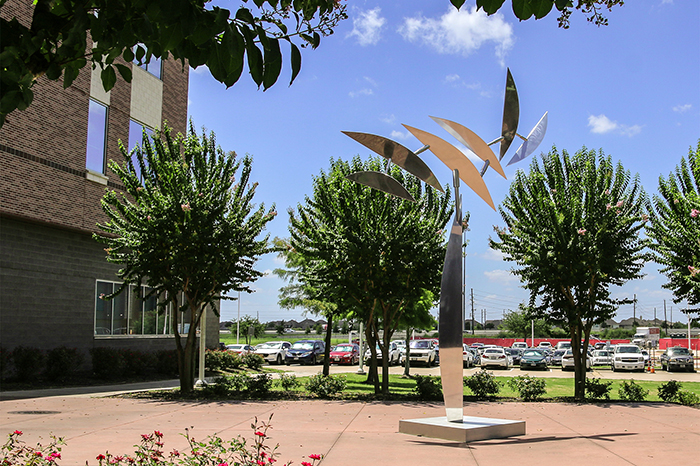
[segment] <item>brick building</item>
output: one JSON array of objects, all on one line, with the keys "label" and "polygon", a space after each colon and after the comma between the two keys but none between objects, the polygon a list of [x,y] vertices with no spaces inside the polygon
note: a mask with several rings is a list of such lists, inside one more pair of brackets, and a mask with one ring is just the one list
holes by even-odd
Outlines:
[{"label": "brick building", "polygon": [[[145,350],[174,349],[175,345],[169,324],[170,312],[158,315],[153,300],[141,300],[135,292],[124,293],[112,301],[98,300],[99,294],[110,292],[120,282],[115,274],[117,267],[106,262],[103,246],[92,239],[98,223],[106,220],[99,203],[106,189],[122,189],[119,180],[107,167],[108,160],[124,161],[118,146],[118,139],[130,148],[141,141],[142,130],[158,129],[166,120],[174,132],[185,132],[187,119],[188,72],[178,61],[153,62],[143,68],[131,63],[133,79],[129,84],[120,79],[110,92],[103,91],[98,71],[85,67],[71,86],[64,90],[61,83],[41,78],[34,87],[34,100],[28,110],[11,112],[0,132],[0,346],[8,350],[20,345],[48,349],[64,345],[78,348],[86,354],[89,349],[102,346],[123,347]],[[33,6],[31,0],[9,0],[0,13],[7,18],[16,17],[29,23]],[[207,336],[208,347],[218,343],[218,319],[209,312],[210,318]]]}]

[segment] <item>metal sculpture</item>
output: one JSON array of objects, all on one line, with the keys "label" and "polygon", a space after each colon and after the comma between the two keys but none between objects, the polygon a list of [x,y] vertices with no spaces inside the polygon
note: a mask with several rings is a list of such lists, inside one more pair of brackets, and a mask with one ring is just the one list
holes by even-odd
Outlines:
[{"label": "metal sculpture", "polygon": [[[402,125],[425,145],[414,153],[400,144],[383,137],[365,133],[343,132],[347,135],[387,159],[387,170],[390,163],[395,163],[437,189],[442,190],[434,175],[417,154],[429,149],[453,172],[453,182],[455,190],[455,214],[451,227],[443,269],[440,296],[440,370],[447,418],[448,423],[462,423],[463,417],[462,323],[462,206],[459,191],[460,178],[495,211],[494,203],[483,178],[489,166],[506,179],[501,161],[517,135],[524,141],[508,164],[514,164],[528,157],[542,143],[547,127],[547,112],[525,138],[517,133],[519,118],[519,98],[512,74],[508,68],[506,80],[501,136],[488,144],[471,130],[453,121],[437,117],[430,117],[469,150],[475,153],[485,163],[479,171],[461,150],[435,135],[407,125]],[[346,176],[351,180],[406,199],[414,200],[400,183],[388,175],[378,172],[359,172]],[[500,142],[499,157],[495,155],[490,146]]]}]

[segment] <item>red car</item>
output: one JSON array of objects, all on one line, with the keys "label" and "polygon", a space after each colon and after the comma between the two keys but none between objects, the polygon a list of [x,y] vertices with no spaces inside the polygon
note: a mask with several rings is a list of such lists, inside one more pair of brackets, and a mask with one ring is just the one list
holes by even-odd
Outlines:
[{"label": "red car", "polygon": [[359,345],[352,343],[343,343],[335,346],[330,353],[330,364],[348,364],[353,365],[359,363]]}]

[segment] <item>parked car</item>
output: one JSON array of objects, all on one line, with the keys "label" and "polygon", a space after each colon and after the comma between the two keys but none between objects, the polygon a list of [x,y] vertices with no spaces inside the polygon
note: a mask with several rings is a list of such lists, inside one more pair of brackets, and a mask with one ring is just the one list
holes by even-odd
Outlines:
[{"label": "parked car", "polygon": [[593,366],[604,365],[612,365],[612,352],[604,349],[599,350],[594,350],[592,354],[591,363]]},{"label": "parked car", "polygon": [[227,350],[235,353],[241,355],[248,354],[254,352],[254,348],[250,345],[246,344],[230,344],[226,346]]},{"label": "parked car", "polygon": [[692,372],[694,371],[694,364],[693,357],[687,348],[681,347],[673,347],[671,348],[667,348],[665,352],[660,357],[662,369],[664,369],[670,372],[673,369],[686,369]]},{"label": "parked car", "polygon": [[[397,344],[394,342],[389,342],[389,349],[388,358],[389,366],[396,365],[400,364],[400,353]],[[382,351],[379,345],[377,345],[376,350],[378,365],[382,359]],[[364,359],[367,366],[371,357],[371,352],[369,348],[365,351]]]},{"label": "parked car", "polygon": [[609,345],[605,342],[599,341],[594,344],[594,349],[596,350],[607,349]]},{"label": "parked car", "polygon": [[409,359],[412,366],[415,363],[422,363],[429,367],[435,363],[436,357],[435,344],[433,340],[414,340],[410,342],[410,354]]},{"label": "parked car", "polygon": [[472,353],[473,357],[473,365],[475,366],[480,365],[480,355],[477,349],[475,348],[469,347],[468,350]]},{"label": "parked car", "polygon": [[571,348],[571,342],[569,341],[561,341],[557,343],[555,349],[558,350],[566,350]]},{"label": "parked car", "polygon": [[331,351],[329,355],[331,364],[351,364],[349,365],[359,364],[360,350],[358,345],[353,343],[343,343],[335,346]]},{"label": "parked car", "polygon": [[544,347],[551,348],[552,346],[551,342],[545,341],[541,341],[538,345],[538,347]]},{"label": "parked car", "polygon": [[511,360],[511,364],[515,365],[519,365],[520,363],[521,355],[522,353],[520,349],[510,347],[512,348],[505,348],[506,353],[510,356]]},{"label": "parked car", "polygon": [[[573,350],[568,348],[562,358],[562,363],[561,361],[563,371],[569,369],[574,370],[575,365],[574,361]],[[586,369],[587,371],[591,369],[591,359],[590,355],[587,351],[585,354],[586,360],[585,358]]]},{"label": "parked car", "polygon": [[645,367],[644,358],[639,347],[637,345],[629,344],[620,344],[617,345],[613,354],[613,358],[611,368],[613,371],[622,370],[635,370],[643,372]]},{"label": "parked car", "polygon": [[561,366],[562,362],[562,359],[567,350],[565,349],[556,349],[552,354],[550,358],[550,365],[555,366]]},{"label": "parked car", "polygon": [[545,355],[543,352],[535,349],[527,349],[523,351],[520,361],[520,370],[533,369],[540,369],[547,370],[548,367]]},{"label": "parked car", "polygon": [[510,359],[503,348],[496,347],[494,348],[486,348],[481,356],[481,367],[484,368],[491,366],[498,366],[507,369],[510,367],[509,360]]},{"label": "parked car", "polygon": [[257,346],[256,347],[255,353],[261,356],[269,363],[273,363],[282,364],[286,359],[287,352],[292,346],[290,342],[286,341],[270,341]]},{"label": "parked car", "polygon": [[474,366],[474,358],[473,354],[468,346],[469,345],[463,344],[463,367],[468,368]]},{"label": "parked car", "polygon": [[296,363],[316,364],[324,360],[325,344],[322,340],[301,340],[292,344],[291,348],[287,352],[287,356],[286,363],[289,364],[293,362]]},{"label": "parked car", "polygon": [[651,363],[651,358],[649,353],[647,350],[643,350],[641,351],[644,358],[645,367],[650,365]]},{"label": "parked car", "polygon": [[524,350],[528,348],[528,344],[525,342],[514,342],[513,344],[512,342],[511,348],[515,348],[519,349]]},{"label": "parked car", "polygon": [[405,340],[393,340],[392,343],[395,343],[398,349],[399,353],[399,357],[398,364],[400,365],[404,365],[405,361],[406,344]]}]

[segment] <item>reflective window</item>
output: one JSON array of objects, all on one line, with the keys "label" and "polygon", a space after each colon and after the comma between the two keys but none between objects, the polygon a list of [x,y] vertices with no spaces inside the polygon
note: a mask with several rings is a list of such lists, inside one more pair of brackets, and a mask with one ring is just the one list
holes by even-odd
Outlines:
[{"label": "reflective window", "polygon": [[[143,147],[144,137],[151,138],[154,132],[153,129],[140,123],[134,119],[130,120],[129,133],[129,139],[128,150],[130,154],[136,146]],[[132,154],[132,159],[136,173],[141,178],[142,176],[140,167],[135,153]]]},{"label": "reflective window", "polygon": [[[145,63],[139,64],[137,59],[134,59],[134,63],[138,66],[151,74],[157,78],[161,80],[162,70],[162,63],[161,59],[152,55],[149,63]],[[147,49],[142,43],[134,47],[134,54],[136,55],[138,48]],[[145,59],[145,54],[143,58]]]},{"label": "reflective window", "polygon": [[105,162],[108,107],[94,100],[90,99],[89,104],[88,126],[87,133],[86,168],[94,172],[105,173]]}]

